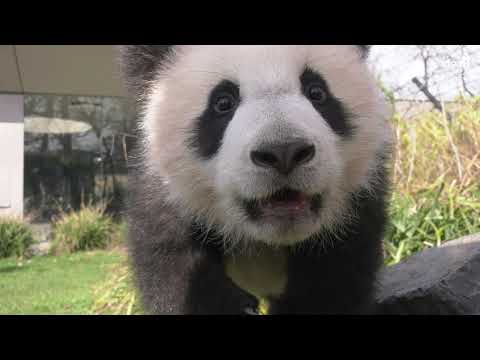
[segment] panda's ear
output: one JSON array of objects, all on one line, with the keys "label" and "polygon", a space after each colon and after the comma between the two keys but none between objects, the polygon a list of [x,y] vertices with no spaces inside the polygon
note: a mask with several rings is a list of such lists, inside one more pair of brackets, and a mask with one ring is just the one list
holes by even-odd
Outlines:
[{"label": "panda's ear", "polygon": [[366,59],[368,57],[371,47],[371,45],[356,45],[358,49],[359,49],[361,53],[362,59]]},{"label": "panda's ear", "polygon": [[141,95],[148,85],[149,80],[152,80],[155,75],[159,65],[162,63],[172,46],[173,45],[118,45],[120,67],[127,89],[132,95],[137,96]]}]

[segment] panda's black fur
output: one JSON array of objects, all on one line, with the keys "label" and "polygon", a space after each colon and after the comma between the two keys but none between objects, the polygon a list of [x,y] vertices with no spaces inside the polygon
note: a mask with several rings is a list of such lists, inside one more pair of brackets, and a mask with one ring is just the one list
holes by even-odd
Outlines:
[{"label": "panda's black fur", "polygon": [[[182,212],[166,201],[166,190],[161,180],[153,178],[145,170],[144,150],[140,144],[134,156],[129,177],[130,200],[128,204],[129,250],[136,279],[146,312],[153,314],[245,314],[247,309],[257,309],[258,301],[255,297],[239,287],[226,275],[222,248],[216,245],[220,241],[207,241],[205,234],[212,238],[220,236],[214,229],[205,233],[205,224],[184,216]],[[304,242],[308,245],[288,250],[287,285],[283,295],[278,299],[271,299],[270,314],[357,314],[374,313],[375,276],[382,263],[382,238],[386,221],[386,201],[388,193],[388,175],[387,166],[390,150],[387,146],[378,155],[376,179],[370,190],[351,194],[349,201],[356,218],[343,226],[343,231],[337,234],[334,246],[324,246],[330,239],[321,240],[331,235],[318,234]],[[170,46],[163,45],[121,46],[121,61],[125,78],[131,96],[142,102],[146,101],[144,95]],[[369,47],[360,44],[359,49],[365,57]]]},{"label": "panda's black fur", "polygon": [[129,212],[129,238],[130,254],[142,300],[147,311],[153,314],[244,314],[246,309],[255,309],[258,301],[252,296],[239,288],[226,276],[221,251],[213,246],[206,245],[201,226],[179,216],[178,211],[162,200],[163,190],[160,185],[143,176],[142,170],[137,168],[130,179],[132,193]]}]

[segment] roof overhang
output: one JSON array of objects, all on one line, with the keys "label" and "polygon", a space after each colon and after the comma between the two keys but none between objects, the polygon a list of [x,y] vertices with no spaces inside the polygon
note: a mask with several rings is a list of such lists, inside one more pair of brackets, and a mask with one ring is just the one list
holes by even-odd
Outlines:
[{"label": "roof overhang", "polygon": [[0,93],[73,95],[94,96],[109,96],[122,97],[126,95],[121,79],[116,57],[116,50],[114,46],[108,45],[0,45]]}]

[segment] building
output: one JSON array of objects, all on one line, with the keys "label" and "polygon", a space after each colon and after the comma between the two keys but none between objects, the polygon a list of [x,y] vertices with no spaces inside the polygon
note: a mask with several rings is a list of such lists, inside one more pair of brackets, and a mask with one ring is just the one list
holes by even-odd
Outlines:
[{"label": "building", "polygon": [[115,60],[116,51],[113,46],[29,45],[0,45],[0,216],[9,215],[21,216],[27,213],[37,213],[34,217],[45,218],[53,207],[72,203],[76,206],[87,199],[96,198],[118,192],[121,174],[125,172],[125,164],[119,164],[118,159],[126,160],[126,145],[133,136],[134,119],[127,101]]}]

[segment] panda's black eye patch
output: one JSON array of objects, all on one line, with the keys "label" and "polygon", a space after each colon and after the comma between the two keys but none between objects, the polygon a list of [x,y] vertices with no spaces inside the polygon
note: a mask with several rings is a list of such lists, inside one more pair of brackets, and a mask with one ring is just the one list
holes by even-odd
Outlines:
[{"label": "panda's black eye patch", "polygon": [[344,106],[340,100],[334,97],[329,88],[327,83],[320,74],[310,68],[306,68],[300,78],[301,86],[303,94],[311,103],[313,107],[317,110],[327,122],[334,132],[343,137],[348,137],[352,135],[353,131],[353,127],[350,123],[350,117],[345,106]]},{"label": "panda's black eye patch", "polygon": [[210,158],[215,155],[220,147],[226,129],[240,103],[240,97],[239,86],[231,81],[227,80],[223,80],[212,89],[209,95],[208,104],[205,110],[197,120],[188,144],[196,150],[199,155],[204,158]]}]

